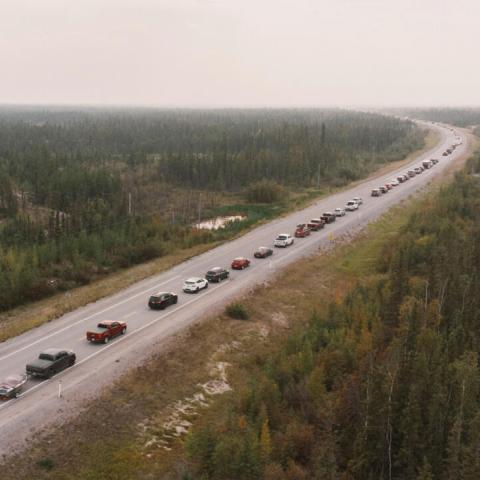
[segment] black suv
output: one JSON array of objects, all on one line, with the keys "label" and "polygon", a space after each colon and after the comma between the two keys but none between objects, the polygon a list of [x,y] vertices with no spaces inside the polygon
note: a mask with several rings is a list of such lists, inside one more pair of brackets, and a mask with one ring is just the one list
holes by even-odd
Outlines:
[{"label": "black suv", "polygon": [[254,257],[257,258],[265,258],[272,255],[273,254],[273,250],[271,248],[265,247],[259,247],[254,253]]},{"label": "black suv", "polygon": [[167,292],[160,292],[151,296],[148,303],[148,306],[153,309],[165,309],[167,306],[178,303],[178,297],[176,294]]},{"label": "black suv", "polygon": [[229,277],[229,271],[220,267],[215,267],[208,271],[205,276],[208,282],[213,282],[217,283]]}]

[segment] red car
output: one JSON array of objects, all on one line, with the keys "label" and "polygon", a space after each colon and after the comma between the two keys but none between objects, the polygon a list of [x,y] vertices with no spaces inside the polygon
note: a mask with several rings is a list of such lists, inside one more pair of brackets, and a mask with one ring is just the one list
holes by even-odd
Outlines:
[{"label": "red car", "polygon": [[303,238],[311,234],[309,227],[305,224],[298,224],[295,231],[295,237],[299,238]]},{"label": "red car", "polygon": [[242,270],[246,268],[250,265],[250,260],[244,257],[238,257],[233,260],[231,265],[231,269]]},{"label": "red car", "polygon": [[87,331],[86,336],[87,340],[91,342],[95,342],[108,343],[110,339],[114,338],[118,335],[122,335],[126,333],[127,326],[126,323],[116,321],[106,320],[98,324],[96,329],[91,331]]}]

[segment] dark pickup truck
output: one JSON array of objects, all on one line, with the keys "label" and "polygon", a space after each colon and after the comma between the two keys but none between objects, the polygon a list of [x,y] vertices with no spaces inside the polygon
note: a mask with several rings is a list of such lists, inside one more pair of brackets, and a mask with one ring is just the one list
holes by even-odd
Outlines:
[{"label": "dark pickup truck", "polygon": [[57,373],[71,366],[73,366],[76,360],[76,355],[72,351],[53,348],[46,350],[39,355],[38,359],[33,361],[26,365],[26,371],[27,375],[37,376],[45,378],[50,378]]},{"label": "dark pickup truck", "polygon": [[328,224],[336,221],[336,215],[330,212],[326,212],[321,215],[321,220]]}]

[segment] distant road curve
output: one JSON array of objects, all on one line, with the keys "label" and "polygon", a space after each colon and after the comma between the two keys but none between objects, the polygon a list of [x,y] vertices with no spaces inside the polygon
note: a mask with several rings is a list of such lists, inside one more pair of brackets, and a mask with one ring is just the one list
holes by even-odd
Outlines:
[{"label": "distant road curve", "polygon": [[[0,344],[0,380],[11,374],[24,372],[26,363],[36,358],[41,351],[52,346],[73,350],[77,356],[77,365],[48,380],[29,380],[25,391],[19,398],[0,404],[0,454],[7,454],[20,448],[31,435],[74,414],[83,403],[126,370],[145,361],[154,349],[171,338],[173,334],[187,327],[257,284],[277,275],[281,268],[330,244],[334,238],[357,231],[377,218],[391,207],[419,190],[435,177],[441,175],[449,164],[467,151],[468,137],[461,131],[448,126],[419,122],[437,130],[441,136],[436,147],[395,171],[368,179],[353,187],[325,198],[309,207],[258,227],[243,236],[189,260],[165,272],[137,283],[113,295],[69,313],[58,319]],[[333,223],[303,239],[296,239],[294,245],[285,249],[276,249],[270,260],[255,260],[252,253],[258,246],[271,246],[278,233],[294,233],[295,225],[345,205],[347,201],[358,196],[365,202],[357,212],[350,212]],[[213,266],[229,267],[232,259],[244,255],[252,260],[251,267],[242,271],[232,271],[229,280],[214,284],[197,294],[187,295],[181,291],[183,281],[190,276],[203,276]],[[85,331],[105,319],[122,320],[128,323],[128,333],[104,345],[92,344],[85,341]],[[433,156],[441,161],[434,167],[400,185],[378,199],[370,197],[371,190]],[[179,296],[178,304],[161,311],[152,311],[147,306],[148,297],[159,290],[176,292]],[[459,141],[463,142],[450,156],[442,157],[444,150]],[[62,381],[62,398],[58,397],[59,381]]]}]

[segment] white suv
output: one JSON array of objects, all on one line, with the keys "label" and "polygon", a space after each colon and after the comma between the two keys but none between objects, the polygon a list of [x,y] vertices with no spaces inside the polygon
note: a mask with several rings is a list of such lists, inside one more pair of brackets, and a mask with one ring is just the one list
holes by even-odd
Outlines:
[{"label": "white suv", "polygon": [[279,234],[276,238],[274,242],[274,246],[277,247],[286,247],[293,244],[294,243],[294,239],[291,235],[287,234]]},{"label": "white suv", "polygon": [[352,200],[351,200],[347,202],[346,206],[346,210],[351,211],[357,210],[358,209],[358,205],[356,201]]},{"label": "white suv", "polygon": [[205,278],[201,278],[193,277],[194,278],[190,278],[185,281],[182,288],[184,292],[189,293],[198,293],[200,290],[208,288],[208,282]]},{"label": "white suv", "polygon": [[356,202],[358,206],[362,205],[363,203],[363,201],[361,197],[354,197],[353,200],[354,201]]}]

